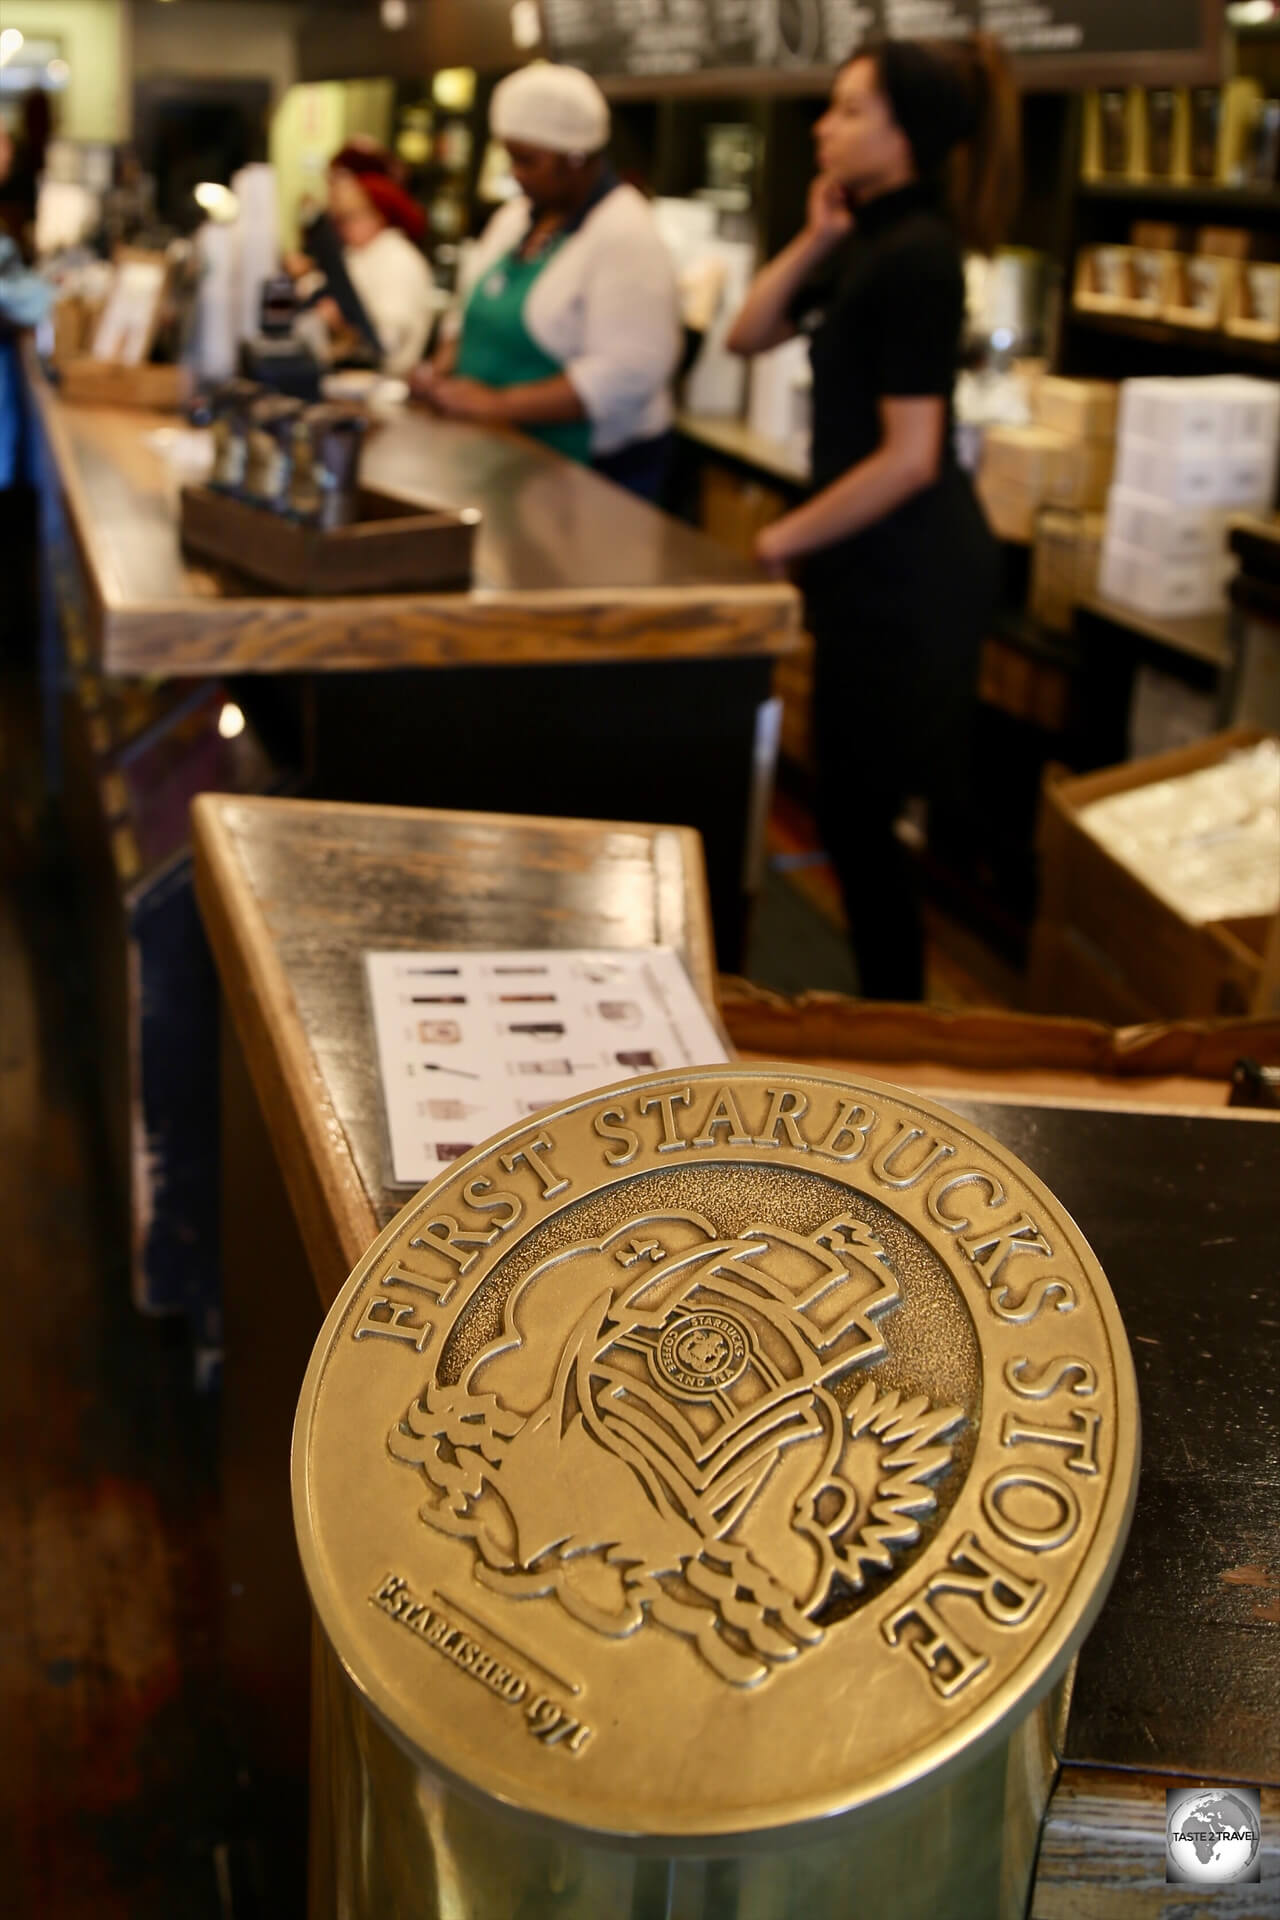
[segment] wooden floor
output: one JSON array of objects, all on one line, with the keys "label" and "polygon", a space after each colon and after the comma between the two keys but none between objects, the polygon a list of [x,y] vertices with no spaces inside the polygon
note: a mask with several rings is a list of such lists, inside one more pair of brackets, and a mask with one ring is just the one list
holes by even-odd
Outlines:
[{"label": "wooden floor", "polygon": [[214,1400],[196,1395],[184,1326],[142,1319],[128,1302],[128,1242],[104,1191],[92,1096],[92,1044],[68,873],[40,818],[32,754],[34,704],[27,675],[0,669],[0,1191],[5,1309],[0,1364],[0,1912],[48,1920],[194,1920],[227,1915],[238,1854],[236,1784],[219,1723],[214,1664],[219,1597],[214,1555]]},{"label": "wooden floor", "polygon": [[[856,995],[857,983],[839,888],[833,867],[821,848],[813,816],[794,779],[778,784],[766,842],[770,870],[755,917],[746,971],[755,982],[790,994],[816,987]],[[932,898],[926,885],[924,902],[926,992],[930,1004],[953,1011],[973,1007],[1018,1009],[1026,1005],[1023,970],[963,920]]]}]

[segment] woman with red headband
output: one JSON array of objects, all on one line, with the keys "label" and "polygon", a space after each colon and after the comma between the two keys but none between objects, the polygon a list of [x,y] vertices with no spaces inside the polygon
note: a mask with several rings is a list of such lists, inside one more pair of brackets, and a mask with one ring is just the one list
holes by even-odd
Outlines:
[{"label": "woman with red headband", "polygon": [[741,354],[767,351],[800,330],[809,334],[813,377],[812,497],[760,534],[757,556],[775,572],[803,562],[808,623],[815,640],[814,732],[819,826],[841,884],[864,997],[915,1000],[923,995],[923,942],[914,868],[894,829],[908,796],[928,798],[930,843],[963,842],[980,646],[999,594],[999,551],[953,449],[952,392],[963,339],[965,248],[992,252],[1018,184],[1017,101],[1003,56],[988,36],[943,43],[885,42],[845,65],[815,134],[819,168],[802,233],[758,275],[727,342]]},{"label": "woman with red headband", "polygon": [[[427,227],[421,210],[393,175],[391,156],[375,144],[352,141],[330,163],[328,182],[328,216],[341,244],[346,272],[378,342],[383,372],[402,375],[418,363],[427,340],[436,303],[430,270],[419,246]],[[316,308],[336,344],[349,330],[336,301],[326,297]]]}]

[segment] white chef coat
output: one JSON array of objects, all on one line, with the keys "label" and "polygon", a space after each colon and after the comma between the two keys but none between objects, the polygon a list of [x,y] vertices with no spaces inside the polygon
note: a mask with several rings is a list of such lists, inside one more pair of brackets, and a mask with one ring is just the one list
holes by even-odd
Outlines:
[{"label": "white chef coat", "polygon": [[[646,201],[634,187],[621,184],[606,194],[555,250],[533,284],[524,309],[525,324],[536,343],[559,364],[577,392],[592,423],[592,454],[603,455],[665,432],[674,417],[670,383],[682,349],[678,291],[673,266]],[[450,332],[458,332],[467,298],[480,279],[521,242],[531,226],[532,207],[524,196],[503,205],[492,217],[467,260]]]},{"label": "white chef coat", "polygon": [[344,263],[353,286],[376,333],[382,350],[382,370],[389,375],[404,375],[421,360],[439,300],[426,259],[400,229],[388,225],[364,246],[344,248]]}]

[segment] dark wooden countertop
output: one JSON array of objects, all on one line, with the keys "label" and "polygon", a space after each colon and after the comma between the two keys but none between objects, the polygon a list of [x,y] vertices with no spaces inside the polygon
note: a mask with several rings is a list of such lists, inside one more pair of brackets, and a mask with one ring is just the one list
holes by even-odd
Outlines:
[{"label": "dark wooden countertop", "polygon": [[102,667],[109,673],[182,675],[686,657],[787,652],[797,643],[799,597],[718,544],[522,435],[437,419],[414,407],[376,428],[366,448],[365,472],[369,482],[436,504],[481,509],[474,587],[459,592],[294,600],[183,557],[177,538],[177,486],[147,437],[175,420],[143,411],[63,404],[27,353],[25,365],[87,579]]},{"label": "dark wooden countertop", "polygon": [[1135,1363],[1142,1420],[1142,1464],[1135,1520],[1114,1587],[1078,1659],[1063,1758],[1078,1765],[1280,1786],[1280,1351],[1280,1302],[1275,1284],[1275,1192],[1280,1173],[1280,1124],[1252,1114],[1189,1115],[1105,1109],[999,1106],[964,1098],[950,1102],[1035,1168],[1070,1212],[1099,1256],[1123,1317]]}]

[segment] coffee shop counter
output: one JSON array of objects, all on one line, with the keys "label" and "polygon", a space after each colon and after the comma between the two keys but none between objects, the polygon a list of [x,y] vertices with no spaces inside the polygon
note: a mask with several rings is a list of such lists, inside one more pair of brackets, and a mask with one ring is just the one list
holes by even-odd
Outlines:
[{"label": "coffee shop counter", "polygon": [[[368,947],[674,946],[706,1006],[749,1052],[787,1057],[786,1021],[717,981],[696,837],[660,826],[504,818],[210,796],[195,805],[197,896],[216,962],[223,1007],[223,1258],[227,1333],[224,1419],[229,1688],[253,1777],[269,1787],[280,1874],[301,1871],[301,1854],[289,1858],[281,1808],[305,1805],[307,1610],[289,1512],[289,1433],[306,1358],[344,1276],[405,1198],[386,1185],[380,1100],[360,956]],[[1138,1371],[1144,1461],[1134,1526],[1118,1579],[1081,1654],[1058,1752],[1041,1756],[1055,1787],[1041,1839],[1031,1920],[1101,1919],[1138,1910],[1171,1920],[1163,1873],[1165,1789],[1192,1779],[1261,1785],[1269,1875],[1280,1874],[1275,1821],[1280,1809],[1280,1602],[1277,1378],[1280,1340],[1272,1287],[1273,1193],[1280,1170],[1280,1124],[1273,1118],[1139,1106],[1098,1098],[1082,1070],[1078,1098],[1063,1094],[1061,1071],[1037,1098],[1024,1049],[1012,1088],[971,1060],[969,1088],[948,1088],[945,1102],[1030,1163],[1069,1209],[1097,1252],[1121,1308]],[[1247,1900],[1267,1886],[1219,1897],[1234,1920],[1271,1910]],[[808,1048],[830,1054],[829,1021]]]},{"label": "coffee shop counter", "polygon": [[108,681],[215,679],[230,684],[273,761],[294,770],[308,793],[357,800],[592,816],[617,813],[694,825],[703,835],[721,963],[736,964],[744,932],[758,831],[771,771],[769,700],[773,663],[798,647],[799,596],[713,541],[523,436],[402,410],[370,431],[361,472],[367,484],[426,506],[479,509],[473,584],[461,590],[291,598],[181,551],[176,484],[153,436],[176,420],[141,410],[64,403],[28,352],[24,360],[54,594],[70,651]]}]

